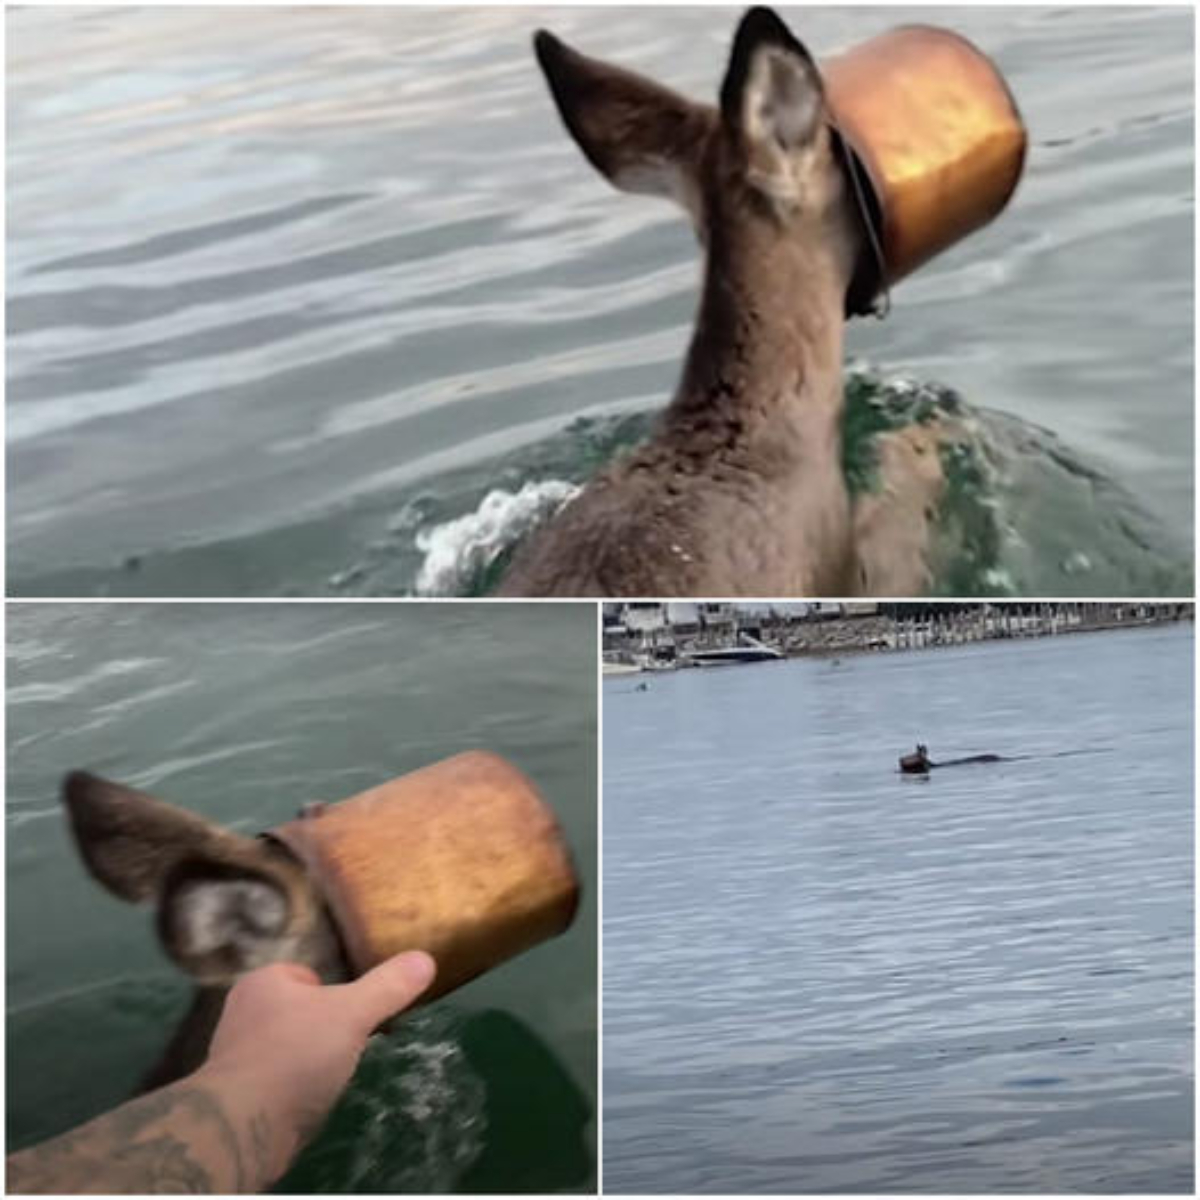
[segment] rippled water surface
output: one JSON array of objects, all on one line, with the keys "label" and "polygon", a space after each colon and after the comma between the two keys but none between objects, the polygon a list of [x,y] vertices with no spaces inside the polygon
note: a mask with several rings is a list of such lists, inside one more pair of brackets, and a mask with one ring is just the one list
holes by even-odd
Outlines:
[{"label": "rippled water surface", "polygon": [[596,1044],[595,616],[591,606],[413,608],[409,606],[138,606],[10,607],[8,617],[7,966],[7,1129],[10,1148],[19,1148],[71,1127],[126,1098],[159,1056],[188,999],[189,987],[157,949],[150,915],[112,898],[85,874],[57,801],[58,781],[68,769],[87,766],[251,834],[290,818],[307,799],[338,799],[464,749],[485,746],[509,757],[539,784],[562,820],[584,880],[584,904],[571,932],[521,956],[399,1024],[395,1034],[373,1041],[351,1088],[321,1136],[281,1186],[293,1192],[594,1191]]},{"label": "rippled water surface", "polygon": [[[563,135],[528,48],[537,25],[708,99],[721,76],[735,9],[70,9],[8,11],[8,301],[9,583],[16,593],[256,594],[478,589],[479,565],[637,432],[618,421],[660,407],[673,385],[695,305],[698,254],[685,224],[667,205],[612,193]],[[1012,210],[902,287],[888,323],[856,322],[849,349],[884,372],[952,386],[975,407],[1020,422],[981,434],[997,450],[984,506],[997,522],[995,558],[967,581],[971,590],[1187,594],[1192,500],[1192,16],[1186,9],[816,9],[786,13],[819,54],[908,19],[945,22],[975,38],[1004,68],[1031,128],[1030,167]]]},{"label": "rippled water surface", "polygon": [[[647,694],[616,678],[604,686],[604,1178],[606,1192],[1192,1192],[1193,1171],[1192,628],[1177,627],[822,661],[810,660],[653,677]],[[921,738],[935,759],[982,752],[1029,756],[1020,761],[948,768],[920,781],[899,776],[895,759]]]}]

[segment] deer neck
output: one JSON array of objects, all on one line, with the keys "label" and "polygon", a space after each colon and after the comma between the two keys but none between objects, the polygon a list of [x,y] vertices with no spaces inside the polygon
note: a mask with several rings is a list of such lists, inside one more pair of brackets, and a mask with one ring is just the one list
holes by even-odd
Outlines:
[{"label": "deer neck", "polygon": [[222,1014],[225,1000],[229,990],[225,985],[194,988],[190,1005],[156,1064],[142,1079],[136,1094],[141,1095],[173,1083],[197,1070],[206,1060],[213,1035]]},{"label": "deer neck", "polygon": [[739,438],[787,443],[788,438],[836,437],[842,406],[842,367],[845,295],[852,258],[832,230],[815,229],[809,237],[792,237],[784,244],[770,222],[713,223],[700,309],[678,392],[667,413],[668,425],[725,423],[738,431]]}]

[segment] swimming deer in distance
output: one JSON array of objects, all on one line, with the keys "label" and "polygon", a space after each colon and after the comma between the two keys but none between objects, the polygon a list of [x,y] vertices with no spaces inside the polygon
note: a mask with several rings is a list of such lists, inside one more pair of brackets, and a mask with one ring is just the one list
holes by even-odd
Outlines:
[{"label": "swimming deer in distance", "polygon": [[323,902],[300,862],[277,841],[237,834],[139,791],[78,771],[66,778],[62,792],[76,844],[92,876],[120,899],[155,904],[159,939],[172,961],[197,982],[192,1003],[157,1065],[141,1082],[146,1091],[184,1077],[203,1063],[229,988],[241,974],[276,961],[302,962],[328,983],[349,978],[337,933]]},{"label": "swimming deer in distance", "polygon": [[853,513],[842,470],[843,340],[847,294],[872,248],[839,136],[832,128],[820,74],[811,56],[773,12],[757,7],[740,21],[717,107],[692,102],[637,74],[582,56],[545,31],[535,35],[536,54],[565,125],[593,166],[621,190],[671,197],[686,209],[707,255],[702,295],[680,382],[650,441],[604,471],[519,551],[499,590],[504,595],[647,596],[912,594],[928,584],[928,531],[942,483],[941,468],[924,432],[903,431],[879,451],[884,490]]}]

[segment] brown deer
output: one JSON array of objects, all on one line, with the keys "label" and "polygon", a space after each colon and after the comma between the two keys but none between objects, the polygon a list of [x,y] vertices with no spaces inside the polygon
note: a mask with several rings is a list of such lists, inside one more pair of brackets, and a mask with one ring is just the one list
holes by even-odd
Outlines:
[{"label": "brown deer", "polygon": [[161,1058],[142,1082],[143,1091],[165,1085],[193,1071],[204,1061],[228,989],[240,974],[275,961],[303,962],[329,983],[349,977],[332,921],[303,867],[282,845],[270,839],[236,834],[140,791],[76,771],[64,781],[63,798],[78,848],[93,877],[122,900],[155,904],[159,939],[169,957],[198,983],[192,1003]]},{"label": "brown deer", "polygon": [[841,467],[843,337],[847,294],[872,250],[842,141],[831,125],[820,74],[810,54],[772,11],[757,7],[746,14],[737,30],[717,108],[693,102],[631,72],[585,57],[546,32],[537,33],[534,47],[562,119],[588,160],[620,190],[672,197],[688,212],[707,257],[699,310],[678,388],[648,443],[599,475],[518,553],[499,591],[505,595],[629,596],[690,595],[820,596],[919,592],[926,588],[929,526],[943,483],[934,430],[904,431],[880,445],[881,488],[853,514]]}]

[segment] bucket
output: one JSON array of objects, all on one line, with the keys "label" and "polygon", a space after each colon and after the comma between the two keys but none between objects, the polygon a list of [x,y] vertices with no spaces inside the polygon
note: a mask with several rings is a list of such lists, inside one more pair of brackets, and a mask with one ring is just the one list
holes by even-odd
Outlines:
[{"label": "bucket", "polygon": [[531,781],[503,758],[475,750],[437,763],[334,804],[311,806],[302,817],[268,831],[303,863],[328,907],[355,976],[396,953],[417,948],[430,952],[439,964],[436,980],[424,1000],[443,995],[501,962],[567,929],[578,907],[579,881],[558,823]]},{"label": "bucket", "polygon": [[882,293],[941,252],[993,220],[1006,207],[1022,174],[1027,142],[1025,127],[1012,95],[995,64],[966,39],[950,31],[928,26],[907,26],[888,31],[821,63],[828,105],[851,154],[879,246],[868,248],[847,294],[847,316],[873,312]]}]

